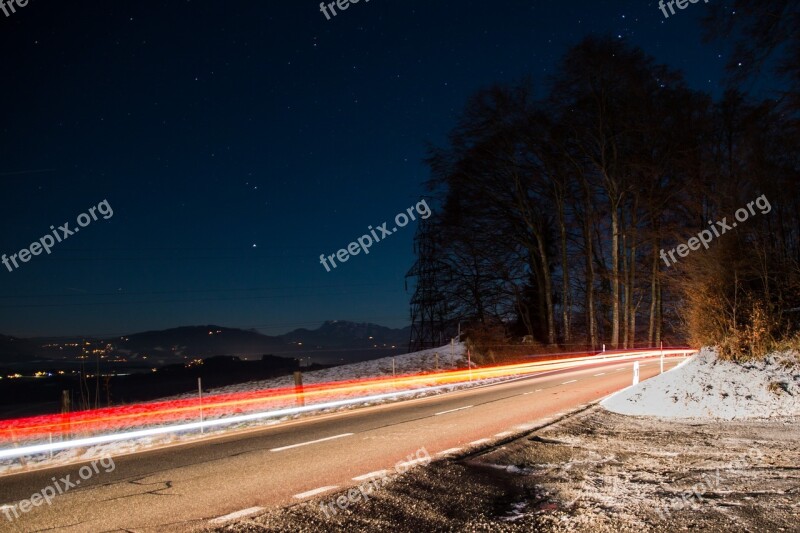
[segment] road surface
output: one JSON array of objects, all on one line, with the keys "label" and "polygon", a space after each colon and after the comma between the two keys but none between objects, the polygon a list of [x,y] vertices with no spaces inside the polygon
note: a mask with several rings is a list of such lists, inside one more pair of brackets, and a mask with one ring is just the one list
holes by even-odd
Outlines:
[{"label": "road surface", "polygon": [[[264,508],[289,504],[357,484],[367,474],[392,468],[421,450],[433,457],[466,453],[518,435],[552,417],[597,400],[632,383],[632,361],[593,364],[579,369],[558,370],[511,381],[447,394],[306,418],[269,427],[229,434],[220,437],[114,458],[113,472],[99,465],[85,481],[78,475],[82,463],[0,477],[0,502],[11,506],[57,483],[67,475],[75,486],[53,498],[50,505],[43,503],[24,512],[17,506],[17,515],[7,507],[0,515],[0,531],[43,531],[53,529],[70,532],[131,531],[188,531],[254,513]],[[645,379],[659,373],[658,359],[642,360],[641,379]],[[683,358],[668,359],[665,369],[675,367]]]}]

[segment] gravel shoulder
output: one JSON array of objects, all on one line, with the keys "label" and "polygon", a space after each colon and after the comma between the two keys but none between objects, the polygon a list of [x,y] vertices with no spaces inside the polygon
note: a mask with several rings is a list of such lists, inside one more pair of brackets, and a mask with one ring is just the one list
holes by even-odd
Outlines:
[{"label": "gravel shoulder", "polygon": [[[345,490],[215,529],[228,532],[273,531],[565,531],[648,531],[667,532],[687,530],[720,531],[800,531],[800,428],[793,419],[711,422],[667,421],[651,418],[618,415],[597,406],[496,448],[466,458],[439,460],[374,485],[371,492],[355,501]],[[343,508],[330,505],[344,495]]]},{"label": "gravel shoulder", "polygon": [[705,350],[681,367],[631,387],[591,407],[501,445],[466,456],[435,461],[369,486],[324,496],[221,527],[216,531],[237,532],[264,531],[422,531],[667,532],[697,530],[717,532],[740,531],[800,531],[800,403],[800,361],[796,353],[773,354],[762,361],[741,366],[718,360],[715,353]]}]

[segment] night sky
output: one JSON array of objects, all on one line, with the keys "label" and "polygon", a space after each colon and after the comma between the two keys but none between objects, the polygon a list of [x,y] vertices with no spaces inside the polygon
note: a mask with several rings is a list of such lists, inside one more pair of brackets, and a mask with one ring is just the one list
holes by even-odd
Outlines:
[{"label": "night sky", "polygon": [[410,323],[404,277],[413,262],[414,223],[329,273],[319,264],[319,254],[331,254],[418,201],[424,192],[426,143],[442,143],[469,95],[491,83],[515,81],[527,75],[541,87],[566,49],[590,33],[607,34],[640,46],[659,61],[683,70],[691,86],[718,94],[724,88],[727,50],[722,44],[703,45],[699,19],[708,12],[702,1],[666,20],[654,2],[636,1],[361,1],[328,22],[314,0],[213,2],[193,0],[162,2],[33,0],[8,18],[0,12],[0,48],[3,62],[0,105],[0,253],[14,254],[59,226],[107,199],[114,217],[99,220],[11,272],[0,265],[0,333],[19,336],[66,335],[114,335],[193,324],[216,324],[277,334],[299,327],[316,327],[326,319],[362,320],[399,328]]}]

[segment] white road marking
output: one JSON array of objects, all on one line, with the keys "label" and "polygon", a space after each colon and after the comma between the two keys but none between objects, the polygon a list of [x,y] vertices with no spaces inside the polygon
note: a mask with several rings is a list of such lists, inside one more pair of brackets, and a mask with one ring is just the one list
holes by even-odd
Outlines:
[{"label": "white road marking", "polygon": [[387,474],[388,470],[381,470],[373,472],[364,475],[356,476],[351,479],[357,481],[362,481],[373,478],[378,477],[382,477]]},{"label": "white road marking", "polygon": [[436,455],[448,455],[456,453],[462,450],[462,448],[452,448],[437,453]]},{"label": "white road marking", "polygon": [[533,391],[529,392],[528,392],[521,394],[524,395],[528,395],[533,394]]},{"label": "white road marking", "polygon": [[527,431],[537,426],[533,425],[518,425],[520,426],[516,426],[516,428],[525,431]]},{"label": "white road marking", "polygon": [[596,374],[592,377],[595,377],[602,376],[606,374],[605,372],[601,372],[601,373]]},{"label": "white road marking", "polygon": [[486,438],[482,439],[480,439],[476,441],[470,442],[469,445],[473,446],[480,445],[485,443],[490,442],[490,439]]},{"label": "white road marking", "polygon": [[322,493],[330,491],[339,487],[337,486],[325,486],[305,492],[298,494],[294,495],[294,498],[299,499],[304,499],[312,497]]},{"label": "white road marking", "polygon": [[269,450],[272,452],[277,452],[295,448],[313,444],[328,441],[345,437],[354,435],[352,432],[343,434],[307,442],[295,444],[287,446],[276,448]]},{"label": "white road marking", "polygon": [[513,433],[509,431],[505,431],[494,435],[496,436],[494,437],[505,437],[512,434]]},{"label": "white road marking", "polygon": [[435,414],[434,416],[437,416],[450,413],[467,409],[468,409],[474,406],[473,405],[469,405],[469,406],[462,407],[445,411],[436,413]]},{"label": "white road marking", "polygon": [[568,381],[561,384],[564,385],[574,383],[578,381],[579,380],[572,380]]},{"label": "white road marking", "polygon": [[265,511],[266,509],[262,507],[254,507],[246,509],[226,515],[210,520],[210,524],[221,524],[230,521],[242,518]]},{"label": "white road marking", "polygon": [[416,459],[414,460],[401,463],[399,463],[394,467],[409,467],[417,465],[417,464],[429,461],[429,458],[425,457],[427,458]]},{"label": "white road marking", "polygon": [[533,392],[539,392],[543,389],[537,389]]}]

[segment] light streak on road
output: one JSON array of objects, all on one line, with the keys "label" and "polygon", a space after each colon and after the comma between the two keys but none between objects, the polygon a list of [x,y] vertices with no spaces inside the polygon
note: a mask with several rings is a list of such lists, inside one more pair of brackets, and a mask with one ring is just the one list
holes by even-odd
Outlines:
[{"label": "light streak on road", "polygon": [[[221,426],[235,423],[272,418],[444,390],[453,386],[489,379],[526,376],[587,365],[651,357],[681,355],[692,352],[685,349],[627,351],[496,366],[391,377],[372,378],[306,385],[299,394],[293,386],[255,391],[207,396],[201,400],[197,398],[147,403],[61,414],[0,421],[0,442],[14,442],[15,448],[0,450],[0,458],[6,458],[142,437]],[[20,446],[19,441],[32,442],[59,437],[61,442]],[[204,418],[202,422],[189,421],[199,415],[201,407]]]}]

